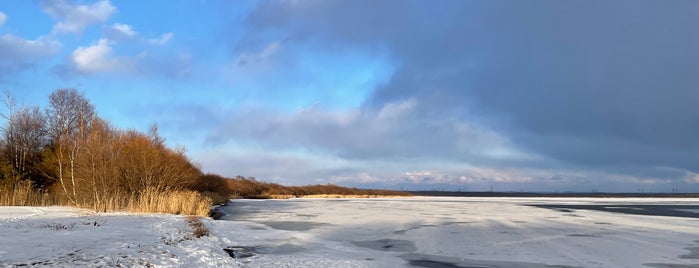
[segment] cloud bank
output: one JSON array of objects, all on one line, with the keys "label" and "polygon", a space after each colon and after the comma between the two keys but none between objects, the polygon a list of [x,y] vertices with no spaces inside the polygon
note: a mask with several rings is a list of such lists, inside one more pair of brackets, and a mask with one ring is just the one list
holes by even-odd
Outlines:
[{"label": "cloud bank", "polygon": [[[239,112],[226,128],[213,135],[214,140],[224,137],[261,144],[270,148],[314,148],[346,160],[397,159],[429,159],[439,170],[444,163],[515,171],[511,177],[529,178],[534,183],[554,178],[576,178],[632,184],[652,182],[671,183],[694,180],[685,177],[699,171],[699,115],[695,108],[698,99],[699,32],[694,31],[693,19],[699,14],[699,5],[691,0],[660,4],[652,1],[618,1],[601,4],[584,1],[538,1],[523,3],[507,1],[443,1],[438,5],[417,1],[380,1],[370,6],[354,1],[262,1],[247,18],[248,42],[284,40],[287,47],[302,44],[313,44],[320,50],[383,52],[395,63],[395,69],[388,82],[375,88],[360,109],[333,113],[312,108],[291,113]],[[254,60],[265,58],[264,50]]]}]

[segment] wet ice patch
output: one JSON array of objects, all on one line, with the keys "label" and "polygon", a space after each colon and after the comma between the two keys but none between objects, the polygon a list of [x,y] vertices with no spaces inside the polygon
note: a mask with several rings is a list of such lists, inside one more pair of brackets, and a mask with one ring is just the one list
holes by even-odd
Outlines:
[{"label": "wet ice patch", "polygon": [[600,237],[600,236],[592,234],[570,234],[566,236],[573,237]]},{"label": "wet ice patch", "polygon": [[388,251],[407,252],[411,252],[416,250],[415,242],[407,240],[387,239],[383,239],[379,240],[361,241],[352,242],[354,245],[379,251]]},{"label": "wet ice patch", "polygon": [[306,231],[314,229],[320,227],[327,226],[330,224],[313,222],[303,221],[270,221],[266,222],[260,222],[266,225],[273,229],[291,231]]},{"label": "wet ice patch", "polygon": [[235,246],[231,246],[223,249],[229,256],[236,259],[240,259],[247,258],[255,256],[257,252],[256,251],[254,247]]},{"label": "wet ice patch", "polygon": [[647,263],[643,266],[658,268],[699,268],[699,264],[691,264],[687,265],[683,264],[679,264],[659,263]]},{"label": "wet ice patch", "polygon": [[673,210],[684,212],[696,213],[699,214],[699,209],[675,209]]},{"label": "wet ice patch", "polygon": [[699,259],[699,247],[690,247],[685,249],[689,251],[689,253],[678,256],[682,259]]},{"label": "wet ice patch", "polygon": [[415,226],[405,229],[394,231],[393,234],[400,235],[405,235],[407,231],[409,231],[416,230],[422,228],[419,226]]},{"label": "wet ice patch", "polygon": [[580,268],[577,266],[559,265],[542,263],[528,262],[500,261],[474,260],[436,255],[411,253],[400,256],[406,260],[411,267],[442,268],[464,268],[468,267],[479,268],[555,268]]},{"label": "wet ice patch", "polygon": [[459,258],[435,255],[411,253],[402,255],[401,258],[405,259],[411,267],[442,268],[521,268],[579,268],[576,266],[559,265],[542,263],[524,262],[502,261],[476,260]]}]

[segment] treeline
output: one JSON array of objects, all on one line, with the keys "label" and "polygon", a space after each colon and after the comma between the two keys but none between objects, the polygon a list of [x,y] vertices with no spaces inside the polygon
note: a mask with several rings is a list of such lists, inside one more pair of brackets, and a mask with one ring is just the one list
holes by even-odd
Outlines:
[{"label": "treeline", "polygon": [[238,197],[250,198],[328,194],[347,195],[399,195],[408,194],[390,191],[350,189],[333,185],[319,185],[299,187],[290,187],[238,177],[229,179],[217,175],[203,174],[198,166],[192,163],[181,149],[168,149],[155,126],[147,133],[117,129],[96,114],[95,108],[83,94],[74,89],[60,89],[50,93],[48,107],[24,106],[18,105],[10,94],[6,93],[4,99],[5,110],[0,115],[5,120],[0,138],[0,205],[70,205],[89,208],[99,211],[127,210],[134,211],[179,213],[201,215],[206,215],[212,203]]},{"label": "treeline", "polygon": [[385,190],[363,189],[351,188],[343,187],[331,184],[323,185],[291,186],[286,186],[274,183],[268,183],[259,181],[252,177],[248,178],[240,176],[233,178],[227,178],[214,174],[205,174],[200,177],[195,187],[196,190],[209,196],[216,200],[226,200],[231,197],[248,198],[278,198],[307,197],[320,196],[324,197],[347,196],[368,197],[391,196],[410,196],[411,194],[404,192]]}]

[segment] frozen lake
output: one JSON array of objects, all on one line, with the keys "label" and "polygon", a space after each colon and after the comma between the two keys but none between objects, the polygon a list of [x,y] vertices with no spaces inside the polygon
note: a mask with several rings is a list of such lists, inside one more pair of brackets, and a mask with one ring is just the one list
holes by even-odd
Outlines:
[{"label": "frozen lake", "polygon": [[222,219],[235,222],[236,237],[229,237],[234,243],[256,253],[253,257],[242,259],[240,265],[251,267],[650,267],[671,268],[699,267],[699,199],[567,198],[429,198],[417,197],[401,199],[301,199],[279,200],[235,200],[221,210],[227,215]]}]

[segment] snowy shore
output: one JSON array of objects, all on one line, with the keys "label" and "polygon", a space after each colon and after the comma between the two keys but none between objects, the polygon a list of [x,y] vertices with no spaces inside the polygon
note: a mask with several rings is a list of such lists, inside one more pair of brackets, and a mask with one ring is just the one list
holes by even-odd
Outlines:
[{"label": "snowy shore", "polygon": [[[184,216],[161,214],[93,213],[89,211],[66,207],[0,207],[0,267],[46,266],[51,267],[194,267],[237,267],[235,260],[231,258],[221,249],[229,240],[214,236],[194,238]],[[212,220],[203,219],[205,225],[213,227]]]},{"label": "snowy shore", "polygon": [[[184,216],[160,214],[94,213],[84,210],[62,207],[0,207],[0,267],[44,266],[57,267],[288,267],[628,267],[699,267],[699,199],[529,198],[407,198],[409,199],[236,200],[221,210],[228,215],[221,220],[202,219],[211,232],[209,237],[194,238]],[[222,248],[236,246],[250,250],[255,256],[237,259],[231,258]],[[641,211],[675,211],[674,216],[641,215],[633,213]]]}]

